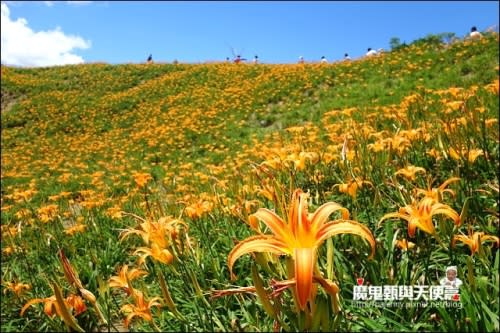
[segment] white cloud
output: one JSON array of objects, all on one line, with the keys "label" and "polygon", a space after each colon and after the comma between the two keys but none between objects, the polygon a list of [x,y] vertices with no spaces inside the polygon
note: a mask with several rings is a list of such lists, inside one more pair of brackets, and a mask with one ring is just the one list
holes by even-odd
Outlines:
[{"label": "white cloud", "polygon": [[88,49],[91,45],[90,41],[86,41],[80,37],[76,36],[66,35],[59,26],[55,30],[41,31],[35,32],[29,27],[26,19],[20,18],[13,20],[10,17],[10,12],[8,6],[2,2],[1,7],[1,56],[2,64],[34,67],[73,64],[83,63],[84,59],[80,56],[74,54],[74,49]]},{"label": "white cloud", "polygon": [[66,1],[67,4],[74,5],[87,5],[92,3],[94,1]]},{"label": "white cloud", "polygon": [[[66,4],[70,5],[79,6],[88,5],[92,3],[94,1],[65,1]],[[57,2],[55,1],[42,1],[46,6],[51,7]]]}]

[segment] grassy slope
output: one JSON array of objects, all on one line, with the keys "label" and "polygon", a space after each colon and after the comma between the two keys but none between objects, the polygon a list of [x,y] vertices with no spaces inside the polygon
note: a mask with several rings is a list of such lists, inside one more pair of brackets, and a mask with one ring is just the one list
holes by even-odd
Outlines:
[{"label": "grassy slope", "polygon": [[[270,130],[261,127],[284,128],[308,121],[317,122],[326,111],[342,108],[396,104],[422,86],[429,89],[444,89],[450,86],[465,87],[488,84],[495,78],[495,47],[488,48],[488,53],[481,53],[479,45],[461,50],[459,45],[449,51],[431,47],[388,54],[378,59],[326,66],[309,65],[305,67],[290,65],[239,66],[220,64],[198,65],[86,65],[39,69],[4,69],[1,88],[22,100],[3,115],[2,129],[5,135],[2,142],[6,156],[10,156],[9,146],[14,146],[12,160],[17,160],[19,151],[27,161],[24,167],[30,169],[30,151],[44,145],[56,159],[59,154],[66,154],[71,147],[101,145],[109,149],[74,150],[77,156],[69,155],[90,164],[91,170],[101,169],[92,164],[94,153],[109,161],[113,159],[111,147],[126,147],[124,154],[137,155],[143,154],[147,159],[129,162],[132,168],[151,167],[151,155],[156,154],[162,163],[198,162],[202,163],[219,162],[216,156],[202,158],[203,152],[223,143],[236,151],[240,142],[248,143],[253,134],[260,135]],[[57,161],[48,160],[46,164],[57,174]],[[11,169],[7,160],[4,166],[6,173]],[[457,58],[459,52],[468,52],[463,57]]]}]

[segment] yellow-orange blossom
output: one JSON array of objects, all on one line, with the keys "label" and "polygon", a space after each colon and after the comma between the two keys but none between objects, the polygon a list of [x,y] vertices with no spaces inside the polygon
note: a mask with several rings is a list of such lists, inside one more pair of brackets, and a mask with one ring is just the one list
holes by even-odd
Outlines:
[{"label": "yellow-orange blossom", "polygon": [[[293,194],[288,215],[287,223],[273,212],[264,208],[259,209],[256,213],[251,216],[251,225],[260,233],[254,219],[258,219],[268,226],[273,234],[262,234],[250,237],[237,244],[228,255],[228,264],[231,276],[234,280],[232,268],[236,260],[244,254],[252,252],[270,252],[276,254],[291,255],[294,261],[295,289],[300,308],[304,309],[311,294],[312,288],[314,266],[316,262],[316,250],[324,241],[333,235],[347,233],[359,235],[368,240],[371,246],[371,252],[370,259],[374,255],[375,247],[375,240],[370,230],[365,226],[355,221],[349,220],[349,213],[347,209],[334,202],[325,203],[312,214],[308,214],[307,195],[298,188]],[[327,222],[329,215],[338,210],[342,211],[342,219]]]},{"label": "yellow-orange blossom", "polygon": [[413,203],[399,209],[399,212],[395,213],[389,213],[384,215],[379,222],[380,223],[385,220],[391,218],[400,218],[406,220],[408,223],[408,234],[411,238],[415,237],[416,227],[429,234],[434,235],[436,232],[432,219],[433,215],[441,214],[451,218],[458,227],[461,223],[461,219],[457,212],[447,205],[437,202],[433,197],[425,197],[417,203]]}]

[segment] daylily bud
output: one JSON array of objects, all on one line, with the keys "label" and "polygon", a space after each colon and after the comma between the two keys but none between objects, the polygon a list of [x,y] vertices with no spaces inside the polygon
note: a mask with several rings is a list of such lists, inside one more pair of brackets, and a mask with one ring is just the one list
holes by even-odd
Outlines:
[{"label": "daylily bud", "polygon": [[62,262],[65,276],[67,280],[70,284],[75,286],[80,289],[84,289],[83,288],[82,284],[73,268],[70,263],[69,261],[64,254],[65,253],[61,250],[60,249],[59,255]]},{"label": "daylily bud", "polygon": [[94,304],[96,302],[96,298],[94,294],[88,290],[83,288],[79,289],[79,290],[83,297],[85,299],[91,303]]}]

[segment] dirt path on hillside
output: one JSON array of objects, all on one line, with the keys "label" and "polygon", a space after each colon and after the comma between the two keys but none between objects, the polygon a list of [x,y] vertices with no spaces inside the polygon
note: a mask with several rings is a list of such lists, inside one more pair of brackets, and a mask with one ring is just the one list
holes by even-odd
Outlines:
[{"label": "dirt path on hillside", "polygon": [[1,112],[3,113],[7,112],[11,110],[13,106],[23,99],[23,96],[16,96],[14,93],[6,92],[2,90],[1,93]]}]

